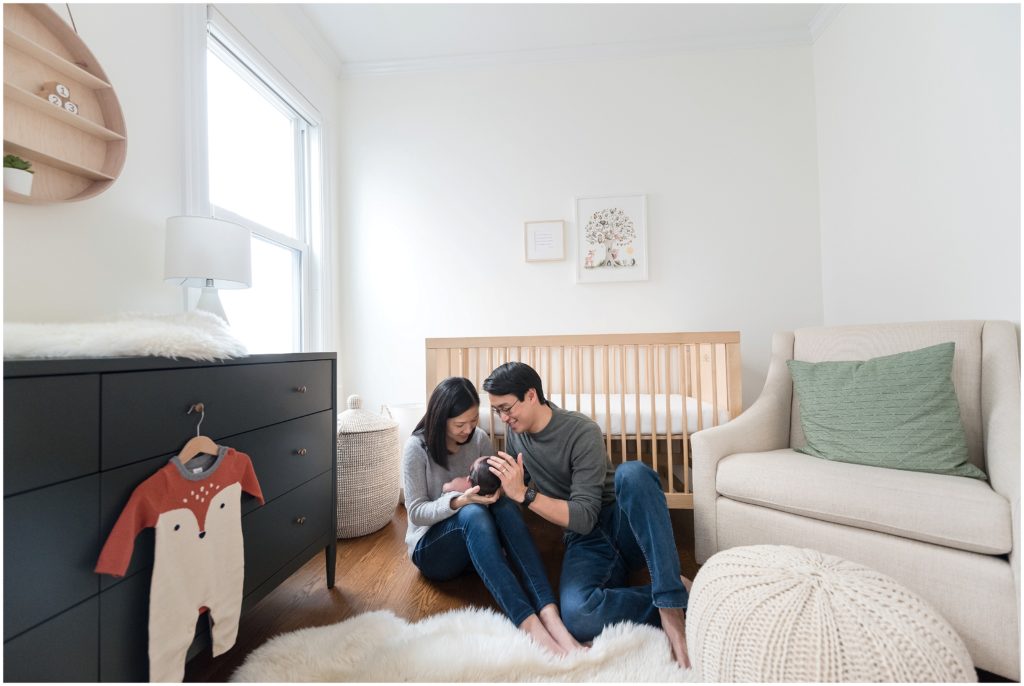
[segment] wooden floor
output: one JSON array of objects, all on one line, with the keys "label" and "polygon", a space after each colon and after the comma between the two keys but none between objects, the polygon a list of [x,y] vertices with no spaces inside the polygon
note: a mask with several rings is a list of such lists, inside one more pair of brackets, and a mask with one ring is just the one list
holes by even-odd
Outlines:
[{"label": "wooden floor", "polygon": [[[308,627],[328,625],[367,611],[386,609],[412,622],[438,612],[470,606],[479,606],[500,610],[474,572],[446,583],[425,582],[408,558],[405,545],[406,513],[400,505],[390,523],[378,532],[359,538],[338,540],[336,587],[330,590],[326,589],[326,573],[323,555],[316,556],[264,599],[243,618],[236,645],[224,655],[212,659],[207,652],[198,656],[187,665],[185,680],[191,682],[225,682],[250,652],[277,634]],[[527,511],[527,523],[546,564],[549,578],[556,589],[562,557],[561,530]],[[672,510],[671,515],[683,573],[692,579],[698,570],[694,557],[692,510]],[[978,670],[979,682],[1005,682],[1002,677]],[[645,580],[642,575],[635,580],[639,583]]]},{"label": "wooden floor", "polygon": [[[480,579],[473,572],[449,582],[435,583],[424,580],[408,558],[405,544],[406,514],[401,505],[390,523],[378,532],[359,538],[338,540],[336,586],[327,590],[324,558],[319,554],[265,598],[243,618],[235,647],[215,659],[206,654],[197,656],[186,667],[186,681],[225,682],[249,653],[274,635],[302,628],[332,624],[363,612],[386,609],[412,622],[439,612],[470,606],[478,606],[499,609]],[[556,590],[562,556],[561,529],[527,512],[527,522],[546,564],[549,578]],[[691,510],[672,510],[671,514],[684,575],[692,578],[697,570],[693,553],[693,515]]]}]

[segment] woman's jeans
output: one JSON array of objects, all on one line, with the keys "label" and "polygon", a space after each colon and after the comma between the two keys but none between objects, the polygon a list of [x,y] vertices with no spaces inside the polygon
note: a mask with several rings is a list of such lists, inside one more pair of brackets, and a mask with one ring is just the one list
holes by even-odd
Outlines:
[{"label": "woman's jeans", "polygon": [[[589,641],[600,633],[604,627],[624,620],[660,626],[659,608],[686,608],[689,595],[681,581],[679,560],[665,498],[656,473],[640,461],[629,461],[618,466],[615,473],[615,501],[602,507],[598,522],[589,534],[567,533],[565,539],[566,548],[560,580],[561,615],[565,625],[578,641]],[[628,573],[644,566],[649,569],[652,583],[642,586],[628,587]]]},{"label": "woman's jeans", "polygon": [[424,576],[435,581],[448,580],[461,575],[471,563],[494,598],[516,626],[548,604],[555,604],[555,598],[537,549],[524,522],[518,505],[503,495],[491,506],[472,504],[461,508],[451,517],[432,526],[416,546],[411,559]]}]

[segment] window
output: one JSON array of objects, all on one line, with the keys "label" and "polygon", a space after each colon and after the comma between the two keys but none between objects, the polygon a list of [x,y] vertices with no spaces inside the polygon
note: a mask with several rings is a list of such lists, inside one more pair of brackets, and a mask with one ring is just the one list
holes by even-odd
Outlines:
[{"label": "window", "polygon": [[196,174],[193,190],[199,215],[205,213],[246,226],[252,234],[252,288],[220,291],[220,297],[235,335],[247,345],[250,353],[281,353],[311,350],[322,344],[320,308],[312,299],[323,290],[318,283],[316,247],[322,246],[323,218],[320,211],[319,127],[315,111],[215,9],[208,9],[203,67],[195,66],[197,81],[206,85],[193,91],[199,105],[192,109],[205,126],[198,126],[196,165],[205,165],[205,173]]}]

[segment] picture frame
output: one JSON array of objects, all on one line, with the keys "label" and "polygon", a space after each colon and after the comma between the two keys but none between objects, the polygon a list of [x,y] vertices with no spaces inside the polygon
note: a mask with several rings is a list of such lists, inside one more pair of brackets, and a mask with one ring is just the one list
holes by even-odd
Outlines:
[{"label": "picture frame", "polygon": [[557,261],[565,258],[564,243],[564,220],[541,220],[524,222],[525,261],[530,262]]},{"label": "picture frame", "polygon": [[597,196],[575,198],[576,246],[576,283],[586,283],[646,281],[648,277],[648,248],[646,218],[646,195]]}]

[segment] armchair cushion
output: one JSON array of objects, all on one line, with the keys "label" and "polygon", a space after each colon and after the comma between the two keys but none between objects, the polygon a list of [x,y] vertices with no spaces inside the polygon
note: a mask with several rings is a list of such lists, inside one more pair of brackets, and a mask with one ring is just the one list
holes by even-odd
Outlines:
[{"label": "armchair cushion", "polygon": [[992,490],[986,482],[967,478],[826,461],[787,448],[768,452],[732,454],[719,462],[716,483],[718,493],[730,499],[824,521],[890,534],[967,551],[996,555],[1008,553],[1012,547],[1010,503]]},{"label": "armchair cushion", "polygon": [[969,462],[965,436],[951,374],[955,347],[953,341],[916,350],[860,361],[809,362],[794,360],[787,361],[799,404],[801,425],[807,441],[801,452],[831,460],[898,469],[938,473],[984,479],[986,474]]}]

